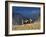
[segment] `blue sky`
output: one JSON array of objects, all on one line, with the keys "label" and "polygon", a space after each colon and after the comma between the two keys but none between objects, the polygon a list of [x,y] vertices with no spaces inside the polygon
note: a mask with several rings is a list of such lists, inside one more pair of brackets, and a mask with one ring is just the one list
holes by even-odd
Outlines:
[{"label": "blue sky", "polygon": [[38,7],[21,7],[13,6],[12,9],[13,14],[16,15],[14,14],[19,13],[23,15],[24,16],[30,18],[28,17],[32,17],[33,14],[35,19],[35,16],[38,16],[40,13],[40,8]]}]

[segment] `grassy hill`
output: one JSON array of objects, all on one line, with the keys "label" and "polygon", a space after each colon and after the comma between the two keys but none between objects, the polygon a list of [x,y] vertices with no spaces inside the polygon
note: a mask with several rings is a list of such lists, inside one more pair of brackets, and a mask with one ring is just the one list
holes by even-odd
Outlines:
[{"label": "grassy hill", "polygon": [[29,30],[40,29],[40,21],[36,21],[36,22],[28,24],[23,25],[25,24],[21,25],[15,25],[13,26],[13,30]]}]

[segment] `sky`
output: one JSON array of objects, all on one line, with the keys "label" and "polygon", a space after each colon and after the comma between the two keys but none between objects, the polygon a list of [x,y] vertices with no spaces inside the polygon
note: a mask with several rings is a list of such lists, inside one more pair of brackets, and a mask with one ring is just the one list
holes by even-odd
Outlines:
[{"label": "sky", "polygon": [[[24,16],[30,18],[32,17],[34,18],[40,14],[40,8],[39,7],[17,7],[17,6],[14,6],[12,7],[12,11],[14,15],[14,17],[16,13],[19,13],[22,14]],[[33,17],[34,16],[34,17]]]}]

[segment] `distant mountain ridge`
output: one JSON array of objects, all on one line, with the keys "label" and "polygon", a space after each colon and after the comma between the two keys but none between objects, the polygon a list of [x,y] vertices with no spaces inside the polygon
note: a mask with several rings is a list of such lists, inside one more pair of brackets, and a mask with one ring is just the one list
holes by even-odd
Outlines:
[{"label": "distant mountain ridge", "polygon": [[33,14],[29,16],[25,16],[20,13],[14,13],[13,15],[13,19],[16,15],[20,15],[19,18],[20,16],[24,19],[27,19],[25,18],[34,20],[38,19],[39,16],[40,18],[40,14],[36,15],[37,14]]}]

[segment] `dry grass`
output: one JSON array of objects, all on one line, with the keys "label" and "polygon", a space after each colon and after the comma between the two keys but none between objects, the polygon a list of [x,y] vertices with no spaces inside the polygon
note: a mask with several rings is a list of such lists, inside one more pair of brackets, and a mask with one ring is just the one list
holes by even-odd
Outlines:
[{"label": "dry grass", "polygon": [[22,25],[15,25],[13,28],[13,30],[29,30],[36,29],[40,29],[40,23],[38,22],[36,22],[34,23]]}]

